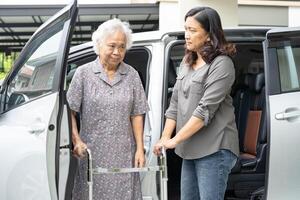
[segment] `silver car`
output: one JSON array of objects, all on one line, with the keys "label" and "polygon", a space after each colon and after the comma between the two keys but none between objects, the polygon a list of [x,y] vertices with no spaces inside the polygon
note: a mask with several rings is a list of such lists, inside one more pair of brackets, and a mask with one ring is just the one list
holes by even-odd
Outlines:
[{"label": "silver car", "polygon": [[[72,147],[70,125],[70,113],[65,96],[68,86],[77,67],[96,59],[91,43],[69,48],[78,10],[76,1],[67,6],[40,27],[25,46],[11,71],[3,82],[0,92],[0,200],[42,200],[71,199],[71,193],[76,172],[76,162],[71,153]],[[226,38],[237,46],[237,54],[234,60],[236,71],[236,79],[232,91],[232,95],[239,135],[241,155],[229,178],[225,199],[250,199],[287,200],[300,199],[300,157],[298,149],[300,145],[300,46],[300,28],[287,28],[270,30],[266,28],[237,28],[225,30]],[[125,60],[139,72],[151,110],[146,116],[144,136],[147,166],[157,166],[157,157],[152,154],[153,145],[158,141],[164,122],[164,113],[169,103],[181,59],[184,55],[184,31],[164,33],[156,32],[134,34],[134,46],[127,52]],[[175,155],[173,150],[167,150],[168,170],[168,199],[173,200],[179,199],[181,159]],[[142,173],[143,199],[160,199],[159,183],[155,173]]]}]

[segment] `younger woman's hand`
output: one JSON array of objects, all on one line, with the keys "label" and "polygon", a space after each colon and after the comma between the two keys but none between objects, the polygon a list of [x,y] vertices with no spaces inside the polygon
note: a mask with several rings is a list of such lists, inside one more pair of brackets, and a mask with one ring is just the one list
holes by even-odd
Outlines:
[{"label": "younger woman's hand", "polygon": [[177,145],[178,143],[175,137],[173,138],[168,140],[164,142],[164,147],[167,149],[174,149]]},{"label": "younger woman's hand", "polygon": [[164,143],[169,140],[168,138],[164,138],[162,137],[155,145],[153,151],[154,154],[158,156],[161,155],[162,148],[164,147]]}]

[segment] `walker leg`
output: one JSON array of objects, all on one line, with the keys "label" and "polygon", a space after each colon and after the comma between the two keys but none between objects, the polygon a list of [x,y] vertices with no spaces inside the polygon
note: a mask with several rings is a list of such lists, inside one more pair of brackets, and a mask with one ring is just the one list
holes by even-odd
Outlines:
[{"label": "walker leg", "polygon": [[88,182],[89,192],[89,200],[93,200],[93,183],[92,182]]},{"label": "walker leg", "polygon": [[160,192],[161,200],[168,200],[167,183],[168,179],[167,170],[167,164],[166,155],[166,151],[163,147],[162,149],[162,155],[160,157],[160,166],[164,167],[162,168],[164,169],[160,171]]},{"label": "walker leg", "polygon": [[88,162],[87,165],[88,165],[87,168],[88,166],[87,173],[87,179],[89,194],[89,200],[93,200],[93,178],[92,159],[92,155],[90,150],[88,149],[86,149]]}]

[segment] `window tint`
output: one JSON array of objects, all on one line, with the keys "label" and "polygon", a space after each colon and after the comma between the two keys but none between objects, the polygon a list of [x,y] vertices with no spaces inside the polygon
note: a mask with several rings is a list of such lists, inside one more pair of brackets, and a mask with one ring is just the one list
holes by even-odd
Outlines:
[{"label": "window tint", "polygon": [[300,89],[300,47],[285,46],[285,47],[277,49],[278,62],[279,68],[280,77],[281,91],[283,92],[296,91]]},{"label": "window tint", "polygon": [[58,23],[52,26],[51,25],[51,30],[46,33],[42,35],[37,37],[32,43],[24,60],[21,65],[22,65],[14,76],[12,76],[7,87],[6,92],[6,99],[5,110],[9,109],[25,102],[31,100],[40,96],[48,93],[52,91],[52,87],[54,78],[56,61],[60,43],[62,36],[63,23]]},{"label": "window tint", "polygon": [[[124,57],[124,62],[130,65],[137,70],[141,79],[144,89],[146,89],[147,79],[147,71],[150,54],[145,48],[132,48],[126,52],[125,59]],[[83,57],[77,58],[73,61],[69,62],[67,77],[67,85],[69,85],[74,74],[76,69],[80,66],[92,61],[94,61],[97,57],[97,55],[93,53],[94,54],[87,55]]]},{"label": "window tint", "polygon": [[135,49],[133,48],[128,51],[127,52],[124,59],[124,62],[130,65],[137,70],[141,79],[144,89],[146,89],[147,77],[147,70],[149,59],[150,56],[148,51],[146,49],[142,48],[137,48]]},{"label": "window tint", "polygon": [[[172,73],[176,72],[175,77],[175,79],[180,70],[180,63],[181,63],[185,53],[184,43],[180,42],[182,43],[177,44],[177,43],[173,46],[171,47],[169,61],[169,67],[168,65],[169,70],[168,71]],[[174,74],[171,74],[171,76],[173,75],[174,77]],[[175,84],[174,82],[173,86]]]},{"label": "window tint", "polygon": [[86,55],[80,55],[80,57],[77,57],[76,60],[69,62],[67,70],[67,75],[66,79],[67,87],[68,89],[69,84],[70,84],[73,77],[77,68],[80,66],[93,61],[97,58],[97,55],[93,53],[92,54]]}]

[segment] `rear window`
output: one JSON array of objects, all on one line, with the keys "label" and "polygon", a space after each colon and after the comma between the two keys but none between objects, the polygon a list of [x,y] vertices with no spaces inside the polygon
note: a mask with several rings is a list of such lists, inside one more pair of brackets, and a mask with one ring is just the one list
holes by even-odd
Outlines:
[{"label": "rear window", "polygon": [[300,47],[286,46],[277,49],[278,67],[279,65],[280,81],[281,91],[283,92],[298,91],[300,88],[300,83],[299,85],[300,79]]}]

